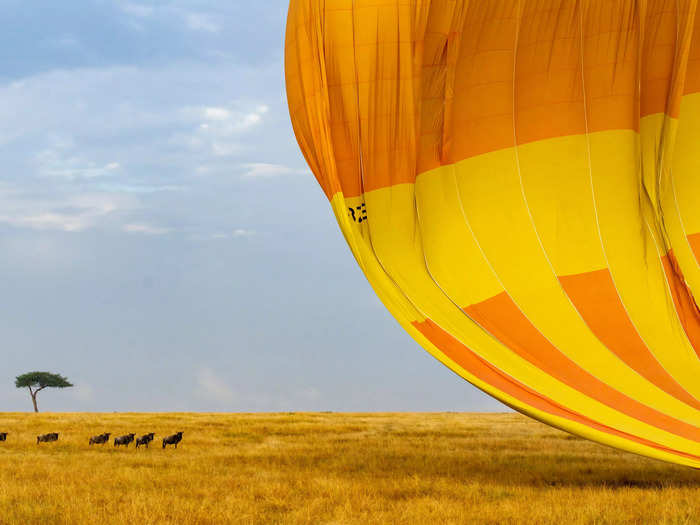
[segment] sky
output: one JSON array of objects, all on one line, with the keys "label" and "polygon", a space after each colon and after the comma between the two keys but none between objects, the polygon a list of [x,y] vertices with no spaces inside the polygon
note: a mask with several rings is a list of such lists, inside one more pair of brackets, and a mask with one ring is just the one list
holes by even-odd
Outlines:
[{"label": "sky", "polygon": [[284,89],[283,45],[287,0],[164,0],[148,2],[113,0],[0,0],[0,158],[0,246],[2,363],[0,367],[0,411],[31,410],[28,392],[14,388],[14,377],[31,369],[63,373],[76,387],[39,393],[39,408],[48,411],[487,411],[506,409],[434,360],[401,329],[375,296],[343,240],[328,203],[299,152],[289,121]]}]

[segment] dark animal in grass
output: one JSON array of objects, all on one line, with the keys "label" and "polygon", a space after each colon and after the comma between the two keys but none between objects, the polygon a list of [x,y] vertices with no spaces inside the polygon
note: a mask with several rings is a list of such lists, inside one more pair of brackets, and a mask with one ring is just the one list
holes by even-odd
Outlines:
[{"label": "dark animal in grass", "polygon": [[128,449],[128,445],[134,440],[135,433],[131,433],[129,434],[118,437],[114,439],[114,446],[116,447],[122,445],[126,446]]},{"label": "dark animal in grass", "polygon": [[58,441],[59,435],[58,433],[48,433],[41,435],[37,436],[37,444],[41,443],[42,442],[49,442]]},{"label": "dark animal in grass", "polygon": [[0,433],[0,442],[2,441],[6,441],[7,437],[7,433],[6,432],[4,433]]},{"label": "dark animal in grass", "polygon": [[90,446],[91,445],[96,444],[101,444],[103,445],[109,441],[110,433],[104,433],[99,435],[91,437],[89,441]]},{"label": "dark animal in grass", "polygon": [[136,444],[136,448],[139,448],[139,446],[144,445],[148,448],[150,442],[153,441],[155,433],[148,433],[136,439],[135,444]]},{"label": "dark animal in grass", "polygon": [[183,433],[184,432],[177,432],[177,433],[167,437],[163,439],[162,446],[163,449],[165,449],[167,444],[168,445],[174,445],[176,449],[178,444],[182,439]]}]

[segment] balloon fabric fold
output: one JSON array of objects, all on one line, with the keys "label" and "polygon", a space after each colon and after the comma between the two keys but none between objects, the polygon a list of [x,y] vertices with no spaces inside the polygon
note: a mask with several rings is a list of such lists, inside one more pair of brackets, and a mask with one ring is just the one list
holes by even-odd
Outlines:
[{"label": "balloon fabric fold", "polygon": [[545,423],[610,446],[675,463],[700,467],[700,236],[700,14],[693,0],[290,0],[285,49],[287,95],[294,131],[304,156],[330,202],[343,235],[370,284],[396,319],[426,350],[466,380],[515,409]]}]

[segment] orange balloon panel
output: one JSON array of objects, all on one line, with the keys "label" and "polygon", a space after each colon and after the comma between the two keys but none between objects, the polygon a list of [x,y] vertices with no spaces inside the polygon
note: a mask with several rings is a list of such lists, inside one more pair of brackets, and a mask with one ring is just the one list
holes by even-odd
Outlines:
[{"label": "orange balloon panel", "polygon": [[348,245],[377,294],[400,323],[429,352],[468,381],[517,410],[553,426],[611,446],[676,463],[700,467],[700,311],[695,300],[700,289],[700,16],[691,0],[488,0],[291,0],[286,39],[287,95],[295,134],[306,159],[329,200]]}]

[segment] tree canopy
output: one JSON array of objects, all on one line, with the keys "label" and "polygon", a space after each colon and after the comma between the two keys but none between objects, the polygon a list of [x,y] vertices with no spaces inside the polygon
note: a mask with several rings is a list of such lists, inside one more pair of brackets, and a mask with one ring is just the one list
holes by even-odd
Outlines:
[{"label": "tree canopy", "polygon": [[63,388],[74,386],[69,382],[67,378],[61,375],[47,372],[39,372],[36,371],[23,374],[16,377],[15,384],[17,388],[28,388],[31,396],[35,412],[39,412],[36,400],[36,396],[38,392],[46,388]]},{"label": "tree canopy", "polygon": [[47,372],[29,372],[16,377],[15,383],[17,388],[26,387],[42,388],[51,387],[60,388],[71,387],[74,385],[69,382],[67,378],[59,374],[55,374]]}]

